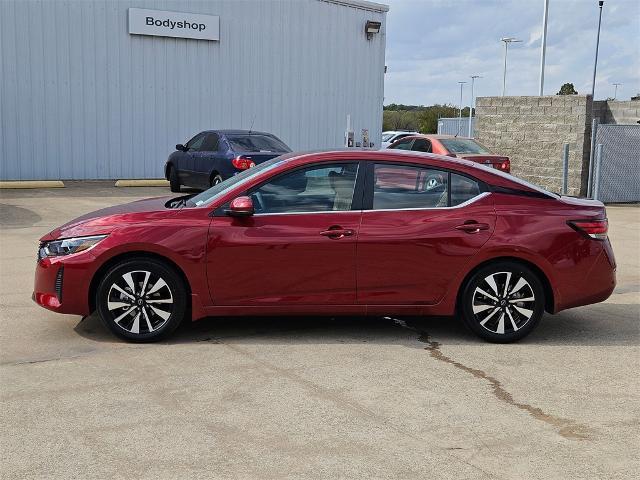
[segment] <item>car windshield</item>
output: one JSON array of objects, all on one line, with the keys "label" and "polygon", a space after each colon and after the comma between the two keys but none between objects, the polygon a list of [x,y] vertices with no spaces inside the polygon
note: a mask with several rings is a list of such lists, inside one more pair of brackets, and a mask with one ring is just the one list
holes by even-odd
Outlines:
[{"label": "car windshield", "polygon": [[451,153],[486,154],[490,154],[490,152],[482,146],[475,141],[470,139],[460,138],[449,138],[445,139],[440,139],[440,141],[447,151]]},{"label": "car windshield", "polygon": [[382,137],[382,141],[388,141],[396,134],[394,133],[383,133]]},{"label": "car windshield", "polygon": [[244,135],[227,135],[227,140],[234,151],[239,152],[273,152],[280,153],[289,152],[290,150],[285,144],[276,138],[271,136],[260,134],[246,134]]},{"label": "car windshield", "polygon": [[196,207],[205,206],[211,203],[230,188],[234,187],[248,180],[255,175],[275,167],[281,162],[286,159],[281,156],[266,161],[252,168],[246,170],[225,180],[218,184],[187,200],[186,207]]}]

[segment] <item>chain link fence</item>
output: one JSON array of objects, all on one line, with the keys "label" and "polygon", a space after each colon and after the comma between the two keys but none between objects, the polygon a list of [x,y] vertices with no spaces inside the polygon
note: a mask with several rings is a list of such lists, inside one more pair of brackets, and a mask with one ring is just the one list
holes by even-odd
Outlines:
[{"label": "chain link fence", "polygon": [[602,154],[600,160],[600,171],[597,170],[598,163],[595,155],[596,164],[594,171],[594,177],[600,177],[594,183],[597,187],[594,192],[594,197],[605,203],[611,203],[640,202],[640,125],[625,125],[601,124],[597,128],[595,145],[602,144]]}]

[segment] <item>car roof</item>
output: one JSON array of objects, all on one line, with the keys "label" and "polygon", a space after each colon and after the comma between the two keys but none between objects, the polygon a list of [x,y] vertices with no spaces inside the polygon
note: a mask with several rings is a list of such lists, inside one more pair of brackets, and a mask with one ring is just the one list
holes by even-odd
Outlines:
[{"label": "car roof", "polygon": [[261,135],[274,136],[273,134],[265,132],[252,130],[228,129],[222,129],[220,130],[206,130],[200,133],[215,133],[225,135],[250,135],[254,134]]},{"label": "car roof", "polygon": [[415,134],[408,137],[403,138],[403,140],[410,138],[423,138],[439,140],[442,139],[456,139],[454,138],[477,141],[473,138],[468,137],[459,135],[433,134]]},{"label": "car roof", "polygon": [[452,169],[469,175],[491,185],[508,188],[546,194],[553,198],[553,194],[537,186],[508,174],[474,161],[429,153],[401,150],[389,149],[373,150],[361,148],[344,148],[346,149],[288,153],[278,158],[289,161],[305,163],[313,161],[357,160],[366,161],[388,161],[402,163],[408,162],[427,165],[435,168]]}]

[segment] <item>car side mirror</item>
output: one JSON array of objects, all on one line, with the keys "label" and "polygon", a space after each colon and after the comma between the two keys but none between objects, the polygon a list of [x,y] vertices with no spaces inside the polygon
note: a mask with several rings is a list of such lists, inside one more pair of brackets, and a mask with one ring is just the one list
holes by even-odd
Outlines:
[{"label": "car side mirror", "polygon": [[176,144],[175,148],[179,151],[183,151],[183,152],[187,150],[187,148],[182,144]]},{"label": "car side mirror", "polygon": [[247,196],[241,196],[232,200],[228,209],[224,211],[228,216],[239,217],[252,216],[255,212],[252,199]]}]

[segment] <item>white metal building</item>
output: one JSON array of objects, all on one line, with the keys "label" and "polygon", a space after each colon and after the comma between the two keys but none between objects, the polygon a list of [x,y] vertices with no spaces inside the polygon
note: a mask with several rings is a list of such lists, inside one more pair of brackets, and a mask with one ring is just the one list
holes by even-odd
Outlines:
[{"label": "white metal building", "polygon": [[[366,128],[374,145],[379,147],[382,119],[386,6],[359,0],[2,0],[0,4],[0,180],[162,178],[164,161],[175,146],[201,130],[232,128],[273,132],[295,150],[342,147],[348,113],[357,142]],[[365,34],[366,21],[381,22],[380,33]]]}]

